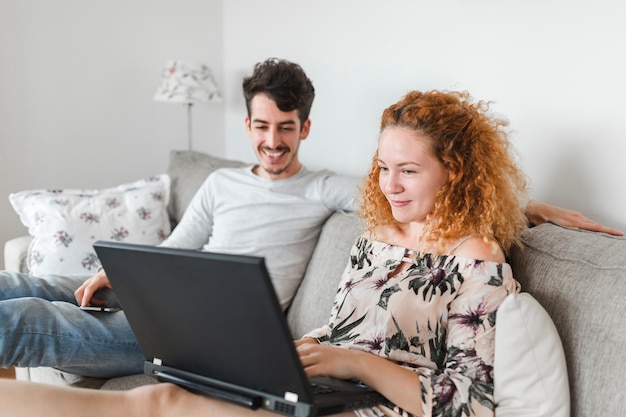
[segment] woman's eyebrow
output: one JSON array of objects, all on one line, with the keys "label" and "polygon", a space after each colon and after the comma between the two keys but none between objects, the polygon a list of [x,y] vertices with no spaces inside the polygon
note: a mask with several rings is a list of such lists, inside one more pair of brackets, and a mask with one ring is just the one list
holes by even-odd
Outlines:
[{"label": "woman's eyebrow", "polygon": [[[420,163],[412,161],[404,161],[406,162],[401,162],[397,164],[395,164],[393,165],[400,166],[405,166],[410,165],[423,166]],[[381,163],[387,165],[382,159],[378,158],[376,162]]]}]

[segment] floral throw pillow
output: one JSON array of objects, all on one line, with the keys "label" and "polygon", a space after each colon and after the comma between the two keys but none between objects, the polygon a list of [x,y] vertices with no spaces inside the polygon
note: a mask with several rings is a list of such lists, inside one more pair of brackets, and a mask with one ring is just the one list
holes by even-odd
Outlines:
[{"label": "floral throw pillow", "polygon": [[27,262],[30,273],[37,275],[55,274],[62,275],[93,275],[101,265],[92,246],[96,240],[106,240],[151,245],[156,245],[162,242],[170,232],[170,225],[167,212],[170,190],[170,180],[169,175],[164,174],[111,188],[99,190],[82,190],[70,189],[48,190],[28,190],[12,194],[8,197],[20,219],[34,238],[28,249]]}]

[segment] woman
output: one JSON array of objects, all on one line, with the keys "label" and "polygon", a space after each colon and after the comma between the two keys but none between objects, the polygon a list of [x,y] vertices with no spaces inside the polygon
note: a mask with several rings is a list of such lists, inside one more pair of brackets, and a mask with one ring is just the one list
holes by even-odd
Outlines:
[{"label": "woman", "polygon": [[[505,254],[518,240],[527,223],[519,202],[525,196],[525,179],[509,153],[504,121],[489,117],[486,103],[472,103],[468,94],[432,91],[411,93],[383,112],[378,150],[363,188],[361,213],[367,226],[365,233],[356,240],[331,313],[329,324],[295,342],[307,376],[328,375],[339,378],[357,378],[382,393],[389,401],[374,408],[355,411],[358,416],[419,416],[494,415],[493,386],[494,335],[497,309],[507,295],[520,290],[505,259]],[[86,411],[93,417],[101,415],[152,416],[216,416],[275,415],[265,411],[252,411],[224,402],[194,395],[168,384],[149,386],[126,392],[110,392],[62,389],[25,383],[3,382],[0,386],[2,410],[11,415],[83,416]],[[354,416],[354,411],[341,415]]]},{"label": "woman", "polygon": [[[507,295],[520,289],[505,261],[505,251],[518,242],[526,221],[519,202],[525,191],[525,180],[509,153],[503,122],[486,116],[487,105],[471,104],[468,94],[434,92],[413,92],[383,112],[378,149],[364,187],[361,211],[367,224],[367,231],[352,248],[350,263],[343,277],[328,326],[310,333],[310,337],[297,342],[305,368],[310,375],[331,374],[341,377],[356,377],[383,393],[391,402],[371,410],[361,410],[357,414],[365,416],[399,415],[493,415],[493,370],[495,315],[498,307]],[[330,343],[349,349],[330,348]]]}]

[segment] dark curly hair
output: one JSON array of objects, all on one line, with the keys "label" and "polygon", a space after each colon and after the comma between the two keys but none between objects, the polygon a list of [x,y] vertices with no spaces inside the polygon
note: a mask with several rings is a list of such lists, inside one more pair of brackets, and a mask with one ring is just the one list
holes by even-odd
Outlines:
[{"label": "dark curly hair", "polygon": [[[505,129],[509,122],[488,114],[489,103],[483,102],[473,103],[468,92],[414,91],[406,95],[403,99],[384,110],[381,121],[381,133],[385,128],[393,126],[409,128],[431,139],[431,151],[449,172],[448,181],[436,195],[434,211],[428,215],[425,231],[426,241],[441,249],[445,243],[466,236],[479,236],[496,239],[507,253],[513,243],[518,245],[521,231],[528,226],[520,202],[526,195],[526,178],[514,161]],[[390,206],[379,186],[379,168],[376,154],[362,189],[361,213],[369,230],[374,231],[377,226],[395,223]]]},{"label": "dark curly hair", "polygon": [[315,95],[315,91],[311,81],[299,65],[288,61],[276,58],[270,58],[265,61],[256,64],[252,75],[243,79],[243,91],[248,114],[250,116],[251,102],[255,95],[262,93],[267,94],[276,104],[281,111],[288,112],[298,109],[298,115],[302,126],[309,117],[310,112]]}]

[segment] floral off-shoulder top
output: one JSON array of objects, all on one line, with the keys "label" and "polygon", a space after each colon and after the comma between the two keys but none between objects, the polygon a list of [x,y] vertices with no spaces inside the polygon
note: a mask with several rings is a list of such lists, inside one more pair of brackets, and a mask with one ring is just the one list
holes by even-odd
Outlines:
[{"label": "floral off-shoulder top", "polygon": [[[421,402],[424,416],[494,416],[493,379],[494,345],[496,311],[507,295],[521,290],[508,264],[454,256],[419,253],[362,236],[357,239],[351,250],[350,259],[340,283],[328,325],[306,334],[322,342],[352,349],[359,349],[381,356],[418,373],[422,390],[415,389],[415,401]],[[362,417],[401,416],[411,415],[389,402],[373,408],[357,410],[357,414]],[[407,269],[394,275],[393,270],[408,259],[412,263]]]}]

